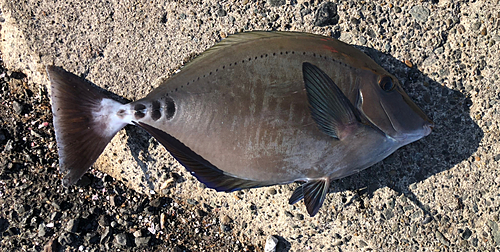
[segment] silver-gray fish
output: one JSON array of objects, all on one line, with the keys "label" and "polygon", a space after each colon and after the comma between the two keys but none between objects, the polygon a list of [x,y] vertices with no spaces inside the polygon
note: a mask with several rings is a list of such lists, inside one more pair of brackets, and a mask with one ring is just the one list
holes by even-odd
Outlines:
[{"label": "silver-gray fish", "polygon": [[232,192],[236,190],[296,182],[304,182],[292,193],[289,203],[293,204],[303,198],[309,215],[314,216],[321,207],[332,180],[339,179],[358,172],[382,160],[402,146],[418,140],[431,132],[433,123],[414,103],[402,89],[397,79],[359,50],[335,39],[318,35],[290,32],[249,32],[230,36],[196,58],[142,99],[123,105],[75,75],[54,66],[48,66],[47,70],[51,83],[52,110],[59,154],[60,171],[65,174],[63,185],[72,185],[89,169],[115,134],[127,124],[134,124],[144,129],[159,141],[174,157],[202,183],[218,191]]}]

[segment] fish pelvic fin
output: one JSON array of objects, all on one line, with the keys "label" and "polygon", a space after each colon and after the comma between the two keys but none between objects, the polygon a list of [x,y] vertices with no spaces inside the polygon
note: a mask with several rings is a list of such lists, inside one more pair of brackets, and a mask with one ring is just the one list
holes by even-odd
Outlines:
[{"label": "fish pelvic fin", "polygon": [[124,106],[120,103],[113,100],[107,95],[102,92],[98,87],[94,86],[75,75],[55,66],[47,66],[46,70],[50,81],[53,118],[59,157],[59,168],[60,172],[65,174],[63,181],[63,186],[69,186],[76,183],[97,159],[116,133],[128,123],[124,118],[119,116],[118,111]]},{"label": "fish pelvic fin", "polygon": [[304,83],[311,111],[311,116],[321,130],[325,133],[337,139],[341,140],[351,133],[353,129],[359,125],[359,120],[356,115],[353,107],[349,100],[340,89],[326,73],[316,66],[305,61],[302,66]]},{"label": "fish pelvic fin", "polygon": [[229,192],[249,188],[253,188],[272,185],[276,183],[262,181],[258,181],[240,178],[222,171],[186,146],[181,142],[166,132],[144,123],[134,121],[134,124],[144,129],[164,146],[171,154],[178,161],[194,176],[208,187],[220,191]]},{"label": "fish pelvic fin", "polygon": [[312,217],[316,215],[323,203],[327,193],[329,189],[330,182],[329,178],[321,178],[317,179],[313,179],[299,186],[292,194],[289,200],[289,204],[294,204],[304,198],[304,203],[305,203],[308,214]]}]

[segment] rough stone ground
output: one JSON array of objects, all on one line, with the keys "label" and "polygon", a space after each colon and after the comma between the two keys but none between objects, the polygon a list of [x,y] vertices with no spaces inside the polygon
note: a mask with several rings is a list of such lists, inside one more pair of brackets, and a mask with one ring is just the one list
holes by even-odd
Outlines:
[{"label": "rough stone ground", "polygon": [[[258,1],[185,1],[181,3],[161,1],[67,1],[31,0],[13,1],[1,0],[1,48],[5,67],[11,71],[3,73],[0,139],[1,148],[0,226],[2,251],[21,247],[38,250],[54,238],[63,250],[119,249],[142,250],[134,235],[148,240],[151,250],[263,250],[267,235],[280,236],[281,251],[396,251],[494,251],[500,249],[499,212],[500,207],[499,148],[500,94],[499,83],[500,1],[333,1],[336,5],[324,1],[282,0]],[[302,204],[290,206],[286,202],[296,185],[278,186],[225,194],[204,188],[146,134],[130,126],[117,135],[94,167],[123,182],[115,181],[95,170],[88,175],[84,184],[67,190],[60,188],[57,172],[57,159],[46,88],[45,63],[61,66],[129,100],[140,98],[154,88],[156,78],[170,75],[188,60],[230,34],[248,30],[285,30],[310,32],[332,36],[357,46],[398,77],[409,95],[437,123],[432,135],[399,150],[382,162],[358,174],[334,183],[319,214],[313,218],[308,217]],[[142,194],[125,189],[125,185],[135,189]],[[169,223],[162,229],[159,222]]]}]

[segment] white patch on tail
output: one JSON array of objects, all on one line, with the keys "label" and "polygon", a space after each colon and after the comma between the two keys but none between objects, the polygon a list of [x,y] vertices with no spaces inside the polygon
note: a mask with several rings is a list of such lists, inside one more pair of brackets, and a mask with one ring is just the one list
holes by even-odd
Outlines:
[{"label": "white patch on tail", "polygon": [[100,103],[100,106],[97,111],[92,111],[93,120],[97,124],[102,125],[101,129],[100,134],[104,137],[114,136],[119,130],[128,124],[132,124],[132,114],[130,109],[130,105],[125,104],[125,105],[108,98],[103,98]]}]

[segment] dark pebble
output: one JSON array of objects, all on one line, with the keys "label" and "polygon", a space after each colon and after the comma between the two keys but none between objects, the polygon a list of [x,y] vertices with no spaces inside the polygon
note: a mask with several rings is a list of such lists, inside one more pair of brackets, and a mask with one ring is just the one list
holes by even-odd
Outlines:
[{"label": "dark pebble", "polygon": [[220,226],[222,231],[225,232],[229,232],[231,229],[230,225],[222,224],[222,222]]},{"label": "dark pebble", "polygon": [[92,181],[90,177],[88,177],[90,176],[86,174],[80,179],[79,179],[76,185],[80,187],[85,187],[91,184]]},{"label": "dark pebble", "polygon": [[221,8],[217,10],[217,15],[220,17],[226,16],[227,14],[227,12],[223,9]]},{"label": "dark pebble", "polygon": [[280,6],[285,4],[287,2],[284,0],[270,0],[269,3],[272,6]]},{"label": "dark pebble", "polygon": [[473,237],[471,242],[474,247],[477,247],[478,245],[478,239],[474,237],[474,239]]},{"label": "dark pebble", "polygon": [[200,209],[196,209],[195,211],[197,216],[202,217],[207,215],[207,213]]},{"label": "dark pebble", "polygon": [[422,222],[423,225],[430,223],[432,221],[432,217],[430,216],[426,216],[424,220]]},{"label": "dark pebble", "polygon": [[469,228],[465,228],[464,232],[462,234],[462,239],[466,240],[469,239],[472,234],[472,230],[471,232]]},{"label": "dark pebble", "polygon": [[494,160],[496,161],[500,161],[500,154],[498,154],[494,156]]},{"label": "dark pebble", "polygon": [[334,3],[330,2],[326,2],[322,4],[321,5],[316,14],[314,24],[316,26],[323,26],[334,25],[338,23],[339,19],[339,17],[337,13],[337,5]]},{"label": "dark pebble", "polygon": [[120,246],[127,246],[127,235],[125,233],[121,233],[116,235],[114,240],[114,244]]}]

